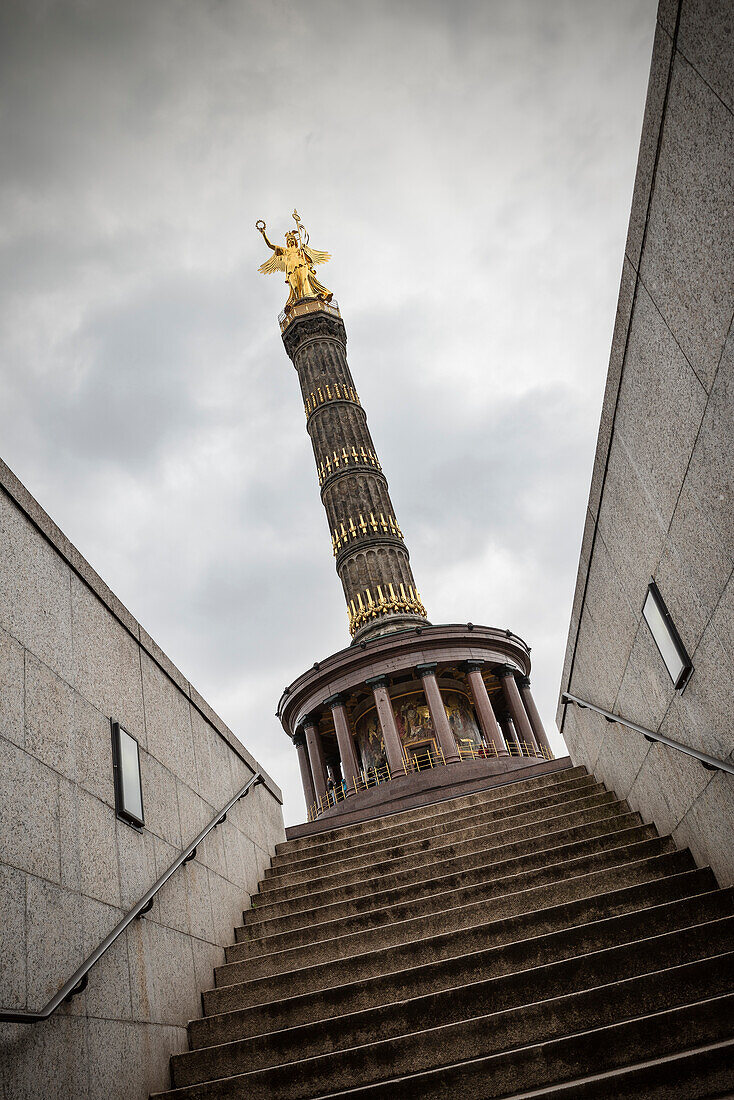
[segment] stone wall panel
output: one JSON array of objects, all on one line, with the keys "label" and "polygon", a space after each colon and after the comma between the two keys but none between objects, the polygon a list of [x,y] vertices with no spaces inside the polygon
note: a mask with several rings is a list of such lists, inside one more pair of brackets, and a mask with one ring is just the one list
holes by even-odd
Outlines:
[{"label": "stone wall panel", "polygon": [[[734,761],[730,711],[734,625],[732,567],[734,563],[734,513],[731,476],[734,339],[734,220],[730,203],[734,185],[734,124],[731,63],[734,26],[729,6],[713,0],[661,0],[627,247],[629,265],[640,269],[630,309],[631,276],[625,265],[601,420],[584,541],[594,548],[581,556],[561,689],[723,761]],[[573,761],[584,763],[663,832],[672,831],[676,842],[689,846],[699,864],[710,863],[723,885],[734,881],[731,836],[734,802],[732,776],[707,771],[694,759],[586,711],[558,708]],[[675,689],[641,612],[650,577],[654,577],[694,666],[689,682]],[[631,625],[619,607],[623,596],[632,618],[634,640],[621,667],[620,622],[627,638]],[[610,685],[618,680],[612,706]]]},{"label": "stone wall panel", "polygon": [[[0,773],[4,779],[0,806],[0,1002],[3,1007],[39,1009],[58,989],[221,807],[258,767],[249,753],[105,585],[9,471],[0,462]],[[192,861],[165,883],[148,914],[133,923],[90,972],[87,988],[48,1020],[34,1025],[0,1025],[0,1096],[14,1100],[131,1100],[168,1087],[169,1054],[186,1048],[186,1021],[199,1011],[199,992],[207,985],[275,847],[284,837],[278,789],[267,775],[266,785],[234,807],[225,826],[213,832]],[[110,721],[120,720],[140,743],[145,826],[139,831],[116,817]]]}]

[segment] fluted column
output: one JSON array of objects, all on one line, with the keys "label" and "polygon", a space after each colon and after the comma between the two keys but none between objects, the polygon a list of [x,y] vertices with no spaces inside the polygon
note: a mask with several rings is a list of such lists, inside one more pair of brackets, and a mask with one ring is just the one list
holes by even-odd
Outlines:
[{"label": "fluted column", "polygon": [[455,738],[448,719],[435,674],[436,664],[421,664],[416,667],[416,671],[421,678],[434,729],[447,764],[456,762],[460,760]]},{"label": "fluted column", "polygon": [[519,681],[519,686],[520,694],[526,710],[537,743],[541,749],[546,751],[549,758],[553,757],[552,751],[533,697],[530,688],[530,681],[528,677],[522,677]]},{"label": "fluted column", "polygon": [[338,694],[325,701],[325,705],[330,706],[332,712],[341,761],[343,777],[346,781],[346,792],[348,796],[355,793],[354,779],[359,773],[359,768],[352,736],[349,728],[347,714],[343,698]]},{"label": "fluted column", "polygon": [[305,313],[297,305],[292,308],[282,334],[284,346],[296,369],[301,386],[309,436],[312,443],[337,571],[343,587],[351,633],[357,639],[426,622],[426,613],[417,590],[403,536],[389,494],[388,487],[346,359],[346,331],[335,302],[329,306]]},{"label": "fluted column", "polygon": [[366,684],[372,689],[390,771],[393,775],[404,773],[405,767],[402,746],[389,693],[387,687],[387,677],[383,675],[366,680]]},{"label": "fluted column", "polygon": [[304,721],[303,726],[305,733],[308,756],[316,794],[318,798],[325,798],[327,790],[326,783],[326,768],[322,745],[316,717],[309,716]]},{"label": "fluted column", "polygon": [[521,740],[525,742],[531,750],[537,749],[537,744],[522,700],[519,693],[513,670],[506,665],[495,670],[496,674],[500,679],[506,703],[515,728]]},{"label": "fluted column", "polygon": [[494,744],[498,756],[509,756],[502,733],[498,725],[481,671],[485,663],[481,661],[468,661],[466,665],[467,676],[474,705],[482,732],[487,744]]},{"label": "fluted column", "polygon": [[316,796],[309,761],[305,733],[300,730],[293,738],[297,751],[300,772],[301,778],[307,810],[316,802]]}]

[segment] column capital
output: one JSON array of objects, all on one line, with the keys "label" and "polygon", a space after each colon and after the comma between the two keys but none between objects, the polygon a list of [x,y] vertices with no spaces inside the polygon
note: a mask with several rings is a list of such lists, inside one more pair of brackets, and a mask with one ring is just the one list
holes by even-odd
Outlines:
[{"label": "column capital", "polygon": [[464,666],[466,672],[479,671],[483,669],[486,665],[486,662],[482,660],[473,659],[466,661]]},{"label": "column capital", "polygon": [[386,674],[377,676],[366,679],[365,684],[371,688],[384,687],[386,688],[388,683],[388,678]]},{"label": "column capital", "polygon": [[300,727],[293,736],[293,743],[297,748],[300,747],[305,746],[306,742],[305,729]]},{"label": "column capital", "polygon": [[519,687],[525,689],[529,689],[531,685],[530,682],[530,678],[527,676],[522,676],[518,678]]},{"label": "column capital", "polygon": [[510,676],[514,676],[515,673],[515,669],[508,665],[500,665],[494,667],[493,672],[498,678],[502,679]]},{"label": "column capital", "polygon": [[416,673],[422,678],[428,675],[435,674],[437,667],[437,662],[432,663],[424,663],[416,665],[415,668]]},{"label": "column capital", "polygon": [[301,723],[301,727],[304,731],[310,727],[318,729],[319,721],[320,719],[318,714],[311,713],[304,716]]},{"label": "column capital", "polygon": [[341,693],[336,693],[324,700],[323,707],[332,707],[338,705],[343,705],[345,701],[344,697]]}]

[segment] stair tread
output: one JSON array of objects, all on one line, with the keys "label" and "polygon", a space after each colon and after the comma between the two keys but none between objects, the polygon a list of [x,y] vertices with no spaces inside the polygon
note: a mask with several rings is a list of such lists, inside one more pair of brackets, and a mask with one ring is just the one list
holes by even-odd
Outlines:
[{"label": "stair tread", "polygon": [[[675,916],[676,909],[683,909],[683,902],[700,901],[705,905],[707,899],[718,898],[721,906],[731,911],[723,916],[734,916],[734,888],[727,891],[715,891],[642,910],[632,910],[621,914],[504,942],[477,950],[391,971],[339,985],[313,990],[309,993],[253,1004],[244,1010],[252,1014],[260,1010],[283,1006],[294,1001],[307,1001],[319,997],[330,996],[338,1000],[346,989],[356,997],[362,989],[367,990],[376,983],[392,982],[403,988],[420,980],[441,967],[458,968],[513,952],[525,951],[535,944],[537,956],[543,946],[566,939],[611,935],[618,929],[628,937],[606,944],[609,949],[642,942],[653,937],[643,935],[632,937],[635,921],[642,915],[649,917],[655,909],[654,916]],[[693,928],[704,929],[720,918],[711,916],[704,911],[696,923],[676,925],[655,934],[661,935]],[[522,972],[523,967],[502,971],[494,976],[505,976]],[[558,961],[568,961],[580,955],[566,954],[558,957]],[[397,996],[391,1001],[381,1001],[374,1009],[404,998]],[[213,1021],[213,1016],[207,1015],[202,1022]],[[219,1015],[238,1015],[236,1010],[232,1013]],[[556,907],[565,911],[565,906]]]},{"label": "stair tread", "polygon": [[[596,1027],[617,1023],[639,1013],[639,1004],[652,982],[664,987],[658,991],[659,1008],[705,1000],[712,994],[712,982],[725,980],[720,970],[734,966],[734,949],[662,966],[642,960],[639,971],[614,973],[610,980],[586,984],[569,991],[554,991],[552,981],[557,964],[548,964],[534,980],[542,988],[521,990],[515,1003],[493,1005],[490,1011],[477,1011],[481,1004],[469,1002],[463,1013],[442,1014],[440,1004],[452,994],[476,992],[472,986],[459,986],[443,995],[420,996],[399,1004],[394,1028],[385,1033],[384,1013],[378,1020],[374,1011],[343,1015],[314,1024],[268,1032],[176,1055],[171,1059],[176,1076],[187,1075],[191,1084],[198,1068],[220,1059],[214,1075],[219,1077],[227,1059],[236,1071],[240,1059],[251,1066],[254,1057],[276,1059],[257,1068],[260,1072],[317,1059],[344,1059],[358,1051],[381,1044],[389,1061],[391,1048],[409,1053],[426,1034],[440,1031],[445,1039],[460,1035],[464,1037],[472,1028],[479,1033],[479,1044],[492,1042],[504,1023],[532,1019],[534,1041],[539,1041],[544,1025],[546,1040],[560,1036],[551,1034],[554,1019],[565,1011],[583,1015],[586,1026],[595,1019]],[[417,1028],[409,1017],[409,1008],[436,1008],[437,1027]],[[472,983],[487,995],[492,992],[493,979]],[[516,984],[533,970],[529,969],[512,976]],[[496,1053],[507,1052],[527,1044],[516,1042]],[[701,988],[695,1001],[691,1002],[697,977]],[[595,961],[601,963],[609,952],[601,951]],[[587,957],[567,960],[568,968]],[[611,1013],[612,1019],[598,1019]],[[369,1039],[359,1031],[372,1033]]]},{"label": "stair tread", "polygon": [[[470,839],[459,843],[468,850],[456,853],[457,843],[449,841],[423,853],[432,862],[424,864],[426,868],[446,868],[455,862],[459,867],[463,860],[477,858],[480,854],[531,845],[541,845],[548,839],[583,830],[593,831],[607,824],[610,833],[613,825],[636,819],[640,828],[643,824],[638,813],[627,809],[592,817],[587,821],[565,824],[565,817],[552,818],[548,824],[559,826],[530,836],[502,840],[498,843],[499,837],[514,834],[516,830],[507,830],[502,833]],[[255,896],[258,902],[255,912],[261,913],[266,909],[295,901],[300,898],[313,898],[328,892],[361,885],[367,888],[378,880],[416,870],[414,853],[398,857],[384,859],[368,872],[363,865],[343,871],[336,870],[315,880],[318,888],[306,891],[307,880],[259,891]],[[487,847],[479,847],[484,838]]]},{"label": "stair tread", "polygon": [[[732,1025],[721,1026],[721,1017],[729,1018],[734,1004],[734,994],[726,993],[678,1004],[647,1013],[634,1015],[595,1027],[586,1027],[561,1036],[522,1044],[478,1057],[443,1063],[424,1069],[412,1069],[409,1075],[402,1074],[391,1080],[387,1076],[367,1083],[381,1089],[400,1080],[413,1082],[434,1072],[481,1065],[496,1066],[503,1061],[540,1053],[546,1063],[550,1054],[557,1053],[575,1042],[592,1038],[600,1057],[608,1055],[610,1036],[622,1037],[635,1026],[645,1022],[645,1032],[649,1037],[651,1022],[665,1025],[663,1031],[668,1036],[679,1033],[685,1026],[686,1017],[701,1015],[708,1009],[723,1009],[727,1011],[713,1013],[720,1030],[726,1034],[712,1037],[712,1042],[729,1037]],[[327,1069],[336,1058],[369,1059],[379,1072],[381,1066],[388,1070],[389,1062],[386,1048],[398,1042],[406,1043],[419,1036],[433,1035],[438,1045],[448,1029],[456,1030],[467,1025],[467,1020],[457,1024],[438,1024],[419,1032],[407,1033],[397,1039],[380,1040],[329,1054],[320,1054],[278,1066],[251,1070],[184,1086],[158,1095],[152,1100],[176,1100],[201,1093],[201,1086],[212,1088],[214,1097],[227,1095],[220,1087],[234,1085],[251,1091],[253,1095],[271,1095],[269,1090],[282,1088],[284,1075],[290,1075],[293,1065],[299,1065],[299,1079],[322,1066]],[[474,1019],[475,1023],[484,1022],[487,1035],[492,1033],[491,1020],[504,1013],[491,1013]],[[326,1095],[339,1096],[339,1092],[332,1090]]]},{"label": "stair tread", "polygon": [[[462,820],[472,811],[476,809],[476,815],[486,816],[491,813],[504,812],[508,804],[520,806],[530,805],[542,809],[545,803],[551,804],[562,801],[569,792],[590,791],[596,793],[603,791],[603,786],[589,776],[578,776],[539,788],[544,792],[539,798],[532,798],[533,790],[517,789],[498,797],[481,801],[463,808],[446,809],[429,817],[417,819],[424,822],[420,829],[412,831],[411,835],[430,829],[444,827],[448,821]],[[404,825],[409,823],[398,824],[387,817],[383,821],[390,821],[390,825],[366,830],[355,838],[335,839],[328,833],[320,834],[310,846],[299,841],[288,841],[282,846],[277,847],[272,867],[277,868],[301,861],[293,858],[300,852],[309,853],[303,859],[316,860],[342,848],[358,851],[362,848],[380,847],[387,838],[405,836]],[[353,843],[360,836],[364,836],[364,843]],[[298,848],[289,848],[290,844],[299,844]],[[509,787],[503,787],[502,792],[509,792]],[[369,825],[379,825],[379,820]]]},{"label": "stair tread", "polygon": [[[283,963],[286,955],[295,960],[307,950],[312,957],[315,952],[342,946],[341,958],[358,952],[360,942],[384,938],[388,933],[396,937],[392,946],[416,941],[433,924],[442,923],[441,933],[466,930],[483,923],[486,899],[470,901],[441,912],[430,911],[396,920],[389,924],[343,932],[338,920],[319,927],[323,938],[309,940],[307,944],[282,944],[279,950],[264,941],[264,954],[242,955],[238,961],[247,963],[250,968],[258,965]],[[504,906],[504,919],[533,911],[533,903],[560,894],[565,903],[595,896],[593,888],[623,878],[625,887],[636,885],[628,878],[643,874],[645,883],[662,879],[667,871],[680,874],[689,870],[689,861],[682,853],[674,852],[650,856],[626,863],[619,863],[575,876],[567,876],[554,882],[496,896],[493,901],[496,919],[501,919],[499,907]],[[578,898],[568,898],[568,891],[585,886],[589,888]],[[236,947],[242,949],[252,945],[238,940]],[[526,908],[516,908],[522,900],[528,903]]]},{"label": "stair tread", "polygon": [[[619,1098],[618,1090],[610,1092],[607,1085],[620,1085],[627,1076],[663,1066],[684,1066],[686,1061],[710,1054],[729,1056],[727,1077],[729,1085],[734,1091],[734,1038],[728,1038],[721,1041],[699,1045],[669,1054],[647,1059],[557,1084],[549,1087],[505,1094],[502,1100],[541,1100],[545,1098],[563,1100],[576,1100],[581,1086],[590,1085],[595,1090],[586,1094],[590,1100],[599,1100],[600,1096]],[[385,1086],[391,1088],[402,1084],[413,1083],[420,1078],[428,1079],[445,1070],[458,1069],[471,1066],[474,1061],[481,1062],[484,1058],[446,1066],[439,1070],[391,1079],[381,1084],[378,1088]],[[322,1095],[312,1100],[334,1100],[367,1098],[370,1093],[376,1095],[375,1086],[367,1085]],[[731,1093],[727,1089],[726,1093],[718,1093],[710,1100],[730,1100]],[[655,1100],[671,1100],[668,1092],[656,1094]],[[641,1094],[635,1093],[630,1095],[630,1100],[642,1100]],[[679,1094],[679,1100],[691,1100],[690,1094]],[[605,1085],[605,1091],[601,1094],[595,1089],[598,1084]],[[652,1093],[645,1092],[645,1100],[653,1100]]]},{"label": "stair tread", "polygon": [[[527,890],[532,876],[559,874],[564,870],[562,877],[570,877],[584,865],[593,864],[604,858],[616,858],[620,863],[635,862],[635,858],[672,851],[672,842],[667,838],[653,837],[629,843],[617,844],[568,858],[561,858],[537,868],[515,870],[506,875],[492,875],[474,883],[455,885],[448,889],[442,889],[440,880],[433,880],[435,888],[416,897],[406,897],[407,889],[392,890],[376,893],[373,898],[374,904],[352,913],[339,912],[339,902],[301,911],[284,918],[275,918],[244,926],[254,943],[318,929],[325,926],[338,927],[341,935],[350,924],[370,922],[376,924],[379,918],[386,918],[382,923],[390,923],[390,916],[399,921],[399,912],[416,905],[430,906],[432,899],[441,898],[443,911],[461,906],[462,899],[473,894],[487,893],[493,887],[506,893],[524,892],[523,888],[507,890],[505,883],[516,887],[524,882]],[[288,921],[289,927],[275,927],[277,920]],[[559,849],[549,849],[558,853]]]},{"label": "stair tread", "polygon": [[[203,1016],[188,1023],[189,1049],[171,1058],[172,1088],[150,1100],[317,1100],[439,1100],[458,1095],[464,1100],[589,1100],[603,1094],[630,1100],[645,1098],[687,1100],[685,1082],[720,1088],[725,1057],[734,1053],[734,886],[720,891],[709,868],[696,868],[688,850],[681,851],[582,768],[570,768],[300,837],[280,845],[255,898],[202,999]],[[724,1094],[692,1090],[695,1097]]]}]

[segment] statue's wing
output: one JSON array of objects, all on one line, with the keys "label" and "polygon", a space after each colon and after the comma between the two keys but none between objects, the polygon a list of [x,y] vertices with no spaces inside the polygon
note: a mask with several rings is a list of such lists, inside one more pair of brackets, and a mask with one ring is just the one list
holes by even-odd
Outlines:
[{"label": "statue's wing", "polygon": [[286,270],[284,257],[282,249],[278,248],[269,259],[262,264],[258,269],[260,273],[267,274],[272,274],[277,272]]},{"label": "statue's wing", "polygon": [[305,252],[314,264],[318,264],[328,262],[331,258],[331,254],[327,252],[314,249],[307,245],[305,248]]}]

